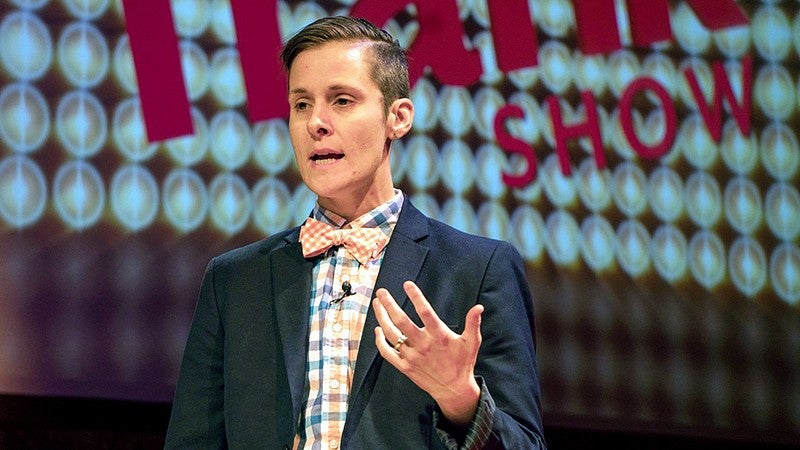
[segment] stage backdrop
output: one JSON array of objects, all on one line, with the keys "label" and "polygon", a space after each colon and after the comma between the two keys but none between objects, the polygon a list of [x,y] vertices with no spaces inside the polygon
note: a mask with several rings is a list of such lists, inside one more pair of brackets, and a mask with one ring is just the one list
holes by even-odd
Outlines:
[{"label": "stage backdrop", "polygon": [[287,132],[285,86],[276,53],[282,41],[307,22],[330,13],[364,16],[389,29],[411,53],[415,130],[393,147],[394,180],[424,212],[463,230],[512,242],[524,257],[534,299],[545,421],[625,429],[636,428],[791,440],[800,436],[800,151],[800,3],[794,1],[668,0],[350,0],[301,1],[189,0],[1,0],[0,17],[0,393],[170,401],[203,269],[211,256],[302,222],[315,201],[298,177]]}]

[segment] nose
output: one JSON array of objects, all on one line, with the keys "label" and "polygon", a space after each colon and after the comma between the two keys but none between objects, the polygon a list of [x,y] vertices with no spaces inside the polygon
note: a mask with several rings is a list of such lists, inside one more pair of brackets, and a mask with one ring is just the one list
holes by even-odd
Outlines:
[{"label": "nose", "polygon": [[322,107],[315,106],[307,123],[308,131],[313,139],[318,140],[325,136],[329,135],[332,131],[329,118],[326,110]]}]

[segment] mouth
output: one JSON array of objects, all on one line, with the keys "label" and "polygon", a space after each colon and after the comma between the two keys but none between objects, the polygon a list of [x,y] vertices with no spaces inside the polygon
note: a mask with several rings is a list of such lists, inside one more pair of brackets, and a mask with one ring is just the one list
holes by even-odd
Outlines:
[{"label": "mouth", "polygon": [[344,154],[338,153],[329,152],[327,153],[320,153],[312,154],[310,158],[313,163],[318,164],[331,164],[335,162],[344,158]]}]

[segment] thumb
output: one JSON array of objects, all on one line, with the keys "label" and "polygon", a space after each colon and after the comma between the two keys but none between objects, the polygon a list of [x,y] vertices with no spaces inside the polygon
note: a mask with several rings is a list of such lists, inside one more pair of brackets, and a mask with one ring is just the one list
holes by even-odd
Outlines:
[{"label": "thumb", "polygon": [[485,306],[479,304],[474,306],[467,312],[464,331],[461,336],[470,343],[474,343],[476,347],[480,346],[482,338],[480,329],[484,307]]}]

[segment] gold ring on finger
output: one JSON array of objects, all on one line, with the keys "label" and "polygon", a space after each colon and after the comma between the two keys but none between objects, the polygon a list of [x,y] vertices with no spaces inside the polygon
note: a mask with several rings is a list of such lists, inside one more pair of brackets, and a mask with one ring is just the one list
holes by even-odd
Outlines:
[{"label": "gold ring on finger", "polygon": [[407,339],[407,336],[403,335],[401,335],[398,339],[394,345],[394,350],[399,352],[400,347],[404,344]]}]

